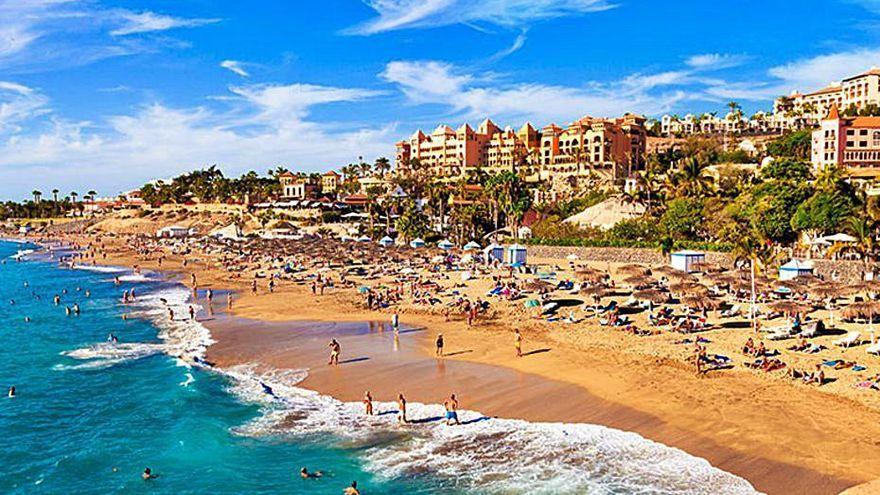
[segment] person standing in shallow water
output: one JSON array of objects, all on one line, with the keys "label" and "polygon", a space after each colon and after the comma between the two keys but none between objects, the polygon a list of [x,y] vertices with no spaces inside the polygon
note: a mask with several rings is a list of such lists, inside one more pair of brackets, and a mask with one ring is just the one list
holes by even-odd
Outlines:
[{"label": "person standing in shallow water", "polygon": [[339,356],[341,352],[341,347],[339,343],[336,339],[332,339],[328,346],[330,349],[330,359],[327,365],[339,365]]},{"label": "person standing in shallow water", "polygon": [[402,393],[399,393],[397,398],[398,410],[398,421],[402,424],[406,424],[408,421],[406,415],[406,400]]},{"label": "person standing in shallow water", "polygon": [[371,416],[374,414],[373,409],[372,397],[370,392],[366,390],[363,401],[365,408],[365,415]]},{"label": "person standing in shallow water", "polygon": [[455,394],[451,394],[450,398],[444,401],[444,406],[446,410],[446,421],[447,425],[452,425],[453,423],[457,425],[461,425],[457,414],[457,410],[459,405],[457,400]]},{"label": "person standing in shallow water", "polygon": [[519,329],[515,329],[515,341],[516,357],[522,357],[522,346],[523,338],[521,333]]},{"label": "person standing in shallow water", "polygon": [[436,341],[436,356],[441,357],[443,356],[444,339],[442,333],[438,335]]}]

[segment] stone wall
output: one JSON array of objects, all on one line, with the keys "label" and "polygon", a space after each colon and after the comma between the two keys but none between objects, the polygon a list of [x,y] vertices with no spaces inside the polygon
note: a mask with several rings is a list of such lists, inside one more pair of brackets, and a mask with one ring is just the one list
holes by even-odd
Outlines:
[{"label": "stone wall", "polygon": [[[540,258],[564,259],[571,254],[575,254],[583,261],[591,261],[617,263],[634,263],[652,265],[656,265],[668,263],[668,259],[662,256],[659,250],[644,248],[609,248],[554,246],[532,245],[527,247],[530,259]],[[862,279],[864,267],[863,263],[859,261],[847,261],[818,259],[813,261],[817,275],[827,280],[832,279],[832,274],[836,274],[837,280],[847,283],[855,283]],[[706,252],[706,261],[724,266],[732,266],[732,261],[726,253]]]}]

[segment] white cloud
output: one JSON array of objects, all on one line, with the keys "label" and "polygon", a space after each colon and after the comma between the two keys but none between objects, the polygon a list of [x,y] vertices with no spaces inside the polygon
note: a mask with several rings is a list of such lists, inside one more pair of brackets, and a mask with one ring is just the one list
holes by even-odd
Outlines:
[{"label": "white cloud", "polygon": [[524,29],[515,39],[511,46],[500,51],[491,56],[489,60],[494,62],[502,59],[520,50],[524,46],[527,39],[526,32]]},{"label": "white cloud", "polygon": [[724,54],[712,53],[702,54],[692,56],[686,59],[685,63],[690,67],[697,69],[712,70],[720,70],[735,67],[743,64],[747,60],[747,56],[739,55]]},{"label": "white cloud", "polygon": [[573,87],[535,83],[504,83],[497,80],[482,80],[467,74],[449,64],[433,61],[396,61],[388,64],[381,77],[397,85],[412,103],[430,103],[446,105],[458,114],[454,118],[482,118],[487,116],[510,121],[528,120],[539,123],[554,121],[567,122],[586,114],[598,116],[610,116],[630,112],[654,114],[669,110],[675,103],[689,97],[683,90],[651,91],[680,81],[684,75],[672,72],[646,76],[638,75],[610,83],[590,83],[581,87]]},{"label": "white cloud", "polygon": [[148,11],[138,12],[122,9],[105,9],[98,6],[97,2],[73,0],[0,0],[0,69],[19,73],[58,69],[84,65],[103,59],[153,51],[173,45],[176,41],[167,37],[125,36],[138,33],[147,34],[175,28],[194,27],[218,21],[216,19],[182,18]]},{"label": "white cloud", "polygon": [[880,63],[880,49],[870,48],[861,48],[852,50],[816,56],[773,67],[767,70],[767,79],[748,81],[728,82],[720,81],[706,88],[706,94],[712,97],[727,99],[740,99],[750,101],[768,101],[795,91],[806,92],[818,90],[847,77],[861,73]]},{"label": "white cloud", "polygon": [[137,108],[133,113],[115,116],[98,123],[64,121],[59,119],[43,121],[48,127],[38,131],[19,130],[0,138],[0,196],[14,196],[16,191],[62,184],[67,188],[93,188],[109,192],[138,185],[149,179],[173,175],[197,167],[218,163],[228,173],[237,174],[250,169],[262,171],[280,163],[299,169],[322,170],[352,161],[357,155],[370,158],[393,153],[392,140],[393,126],[362,126],[339,123],[318,123],[310,120],[310,109],[318,105],[361,101],[379,93],[370,90],[292,84],[288,85],[248,85],[231,88],[225,103],[231,107],[224,109],[203,107],[176,108],[160,104],[153,104]]},{"label": "white cloud", "polygon": [[365,0],[365,3],[377,13],[377,17],[348,30],[347,33],[366,35],[401,29],[433,27],[457,24],[485,23],[507,27],[523,27],[537,21],[571,15],[578,15],[610,9],[615,6],[606,0]]},{"label": "white cloud", "polygon": [[147,11],[138,13],[127,11],[119,11],[118,17],[121,22],[121,26],[110,31],[111,36],[120,36],[152,32],[187,27],[195,27],[219,22],[219,19],[189,18],[182,18],[165,15]]},{"label": "white cloud", "polygon": [[809,91],[822,88],[830,83],[865,71],[875,65],[880,65],[880,48],[862,48],[855,50],[822,55],[797,61],[769,69],[770,75],[781,80],[783,85],[803,91]]},{"label": "white cloud", "polygon": [[16,83],[5,81],[0,81],[0,137],[8,133],[21,131],[20,124],[41,115],[48,113],[48,98],[36,92],[32,88]]},{"label": "white cloud", "polygon": [[249,77],[250,74],[244,69],[241,62],[233,60],[225,60],[220,63],[220,67],[224,68],[242,77]]}]

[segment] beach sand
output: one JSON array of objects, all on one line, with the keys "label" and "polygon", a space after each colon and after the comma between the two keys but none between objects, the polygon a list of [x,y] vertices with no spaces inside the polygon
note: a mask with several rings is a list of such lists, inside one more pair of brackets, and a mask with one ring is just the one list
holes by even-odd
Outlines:
[{"label": "beach sand", "polygon": [[[208,322],[217,341],[209,350],[209,357],[222,365],[258,361],[273,367],[310,370],[309,378],[301,385],[344,400],[359,400],[367,388],[380,400],[389,400],[404,383],[410,400],[440,403],[451,389],[459,395],[464,407],[490,415],[539,421],[586,422],[627,430],[709,460],[713,465],[748,479],[757,489],[769,493],[831,494],[880,477],[880,410],[875,395],[856,395],[849,378],[819,389],[740,367],[698,376],[685,361],[690,347],[674,345],[675,334],[643,338],[596,326],[579,326],[577,330],[530,320],[527,315],[505,314],[469,329],[459,317],[447,322],[443,317],[402,307],[401,320],[406,326],[426,328],[401,340],[403,352],[391,353],[369,335],[347,335],[341,339],[344,356],[370,358],[345,364],[337,370],[325,367],[327,332],[311,341],[290,328],[290,321],[347,322],[390,321],[390,312],[368,312],[356,303],[361,299],[351,289],[314,296],[305,285],[282,283],[273,295],[262,289],[255,297],[248,292],[249,280],[234,279],[208,260],[193,261],[182,270],[179,257],[169,256],[162,269],[178,270],[182,280],[197,272],[200,285],[238,290],[233,312],[237,318]],[[733,350],[751,334],[747,327],[712,333],[713,345],[743,361]],[[155,260],[144,260],[120,245],[103,263],[156,268]],[[442,366],[433,359],[433,339],[439,331],[445,335],[449,354]],[[523,329],[526,352],[543,350],[520,359],[514,358],[512,328]],[[799,365],[798,356],[784,356]]]}]

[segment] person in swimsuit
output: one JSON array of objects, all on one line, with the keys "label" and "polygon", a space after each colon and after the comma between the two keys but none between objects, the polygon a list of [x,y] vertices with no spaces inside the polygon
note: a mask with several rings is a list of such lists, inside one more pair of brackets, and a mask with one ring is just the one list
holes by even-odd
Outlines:
[{"label": "person in swimsuit", "polygon": [[403,424],[407,423],[408,421],[406,417],[406,400],[402,393],[399,393],[397,398],[398,410],[398,421]]},{"label": "person in swimsuit", "polygon": [[459,419],[457,415],[458,402],[454,393],[444,402],[444,406],[446,410],[446,422],[448,426],[453,424],[460,425]]},{"label": "person in swimsuit", "polygon": [[10,398],[14,398],[16,395],[16,390],[15,386],[11,386],[8,391],[8,397]]},{"label": "person in swimsuit", "polygon": [[360,493],[357,487],[357,482],[353,481],[350,486],[345,489],[344,491],[344,495],[360,495]]},{"label": "person in swimsuit", "polygon": [[517,357],[522,357],[522,346],[523,338],[521,333],[518,328],[515,331],[515,348]]},{"label": "person in swimsuit", "polygon": [[365,411],[366,415],[372,416],[374,414],[373,409],[372,397],[369,391],[366,391],[364,397],[363,402],[365,406]]},{"label": "person in swimsuit", "polygon": [[324,474],[320,471],[309,472],[306,467],[302,467],[300,473],[301,478],[306,479],[314,479],[321,478]]},{"label": "person in swimsuit", "polygon": [[339,365],[339,356],[341,352],[341,347],[339,343],[334,339],[332,339],[328,346],[331,350],[330,355],[330,359],[327,365]]},{"label": "person in swimsuit", "polygon": [[159,476],[152,472],[151,468],[148,467],[147,466],[142,474],[142,479],[146,481],[149,480],[157,478]]},{"label": "person in swimsuit", "polygon": [[442,333],[438,335],[436,341],[436,356],[441,357],[443,356],[443,353],[444,341]]}]

